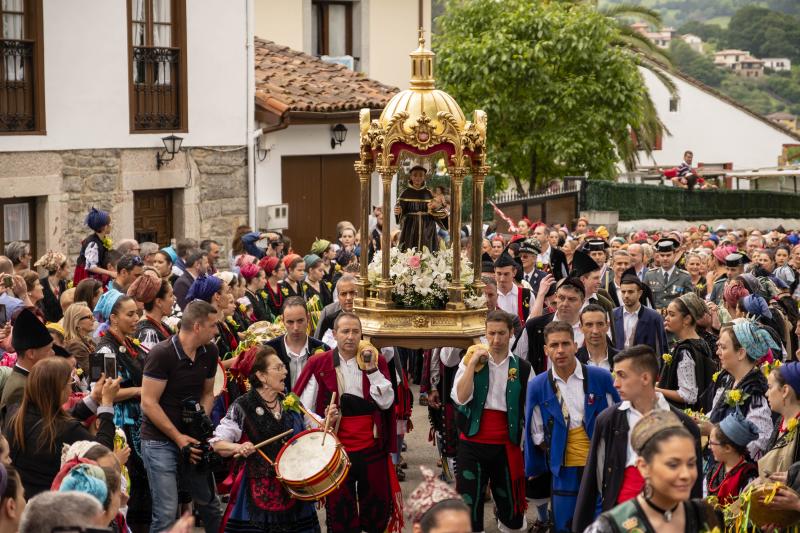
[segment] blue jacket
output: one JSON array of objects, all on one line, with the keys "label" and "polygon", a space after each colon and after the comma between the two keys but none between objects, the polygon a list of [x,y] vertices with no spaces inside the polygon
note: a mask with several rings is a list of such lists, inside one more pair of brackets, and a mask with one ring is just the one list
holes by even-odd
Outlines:
[{"label": "blue jacket", "polygon": [[[551,377],[551,370],[535,376],[528,386],[526,404],[525,464],[527,477],[542,475],[549,470],[554,476],[558,476],[564,457],[567,439],[568,429],[562,413],[560,402],[555,394],[555,384]],[[581,365],[584,378],[584,392],[585,392],[583,425],[589,438],[592,438],[596,416],[609,406],[607,395],[611,396],[613,402],[619,402],[620,398],[613,384],[611,374],[603,368]],[[539,406],[543,422],[545,437],[542,447],[534,445],[532,435],[532,422],[533,414],[535,406]]]},{"label": "blue jacket", "polygon": [[[667,339],[662,316],[655,310],[642,305],[639,310],[638,315],[638,320],[633,340],[633,345],[645,344],[651,347],[658,356],[669,351],[669,347]],[[615,332],[616,348],[621,351],[624,347],[625,337],[623,314],[624,307],[620,306],[613,310],[613,325]]]}]

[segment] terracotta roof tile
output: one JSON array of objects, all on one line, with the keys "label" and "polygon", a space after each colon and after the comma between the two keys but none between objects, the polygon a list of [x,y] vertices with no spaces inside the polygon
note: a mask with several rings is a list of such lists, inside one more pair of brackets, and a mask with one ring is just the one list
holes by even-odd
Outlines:
[{"label": "terracotta roof tile", "polygon": [[255,74],[257,103],[269,111],[281,114],[288,111],[331,112],[354,110],[363,108],[382,109],[398,89],[368,78],[341,65],[328,63],[317,58],[261,38],[255,37]]}]

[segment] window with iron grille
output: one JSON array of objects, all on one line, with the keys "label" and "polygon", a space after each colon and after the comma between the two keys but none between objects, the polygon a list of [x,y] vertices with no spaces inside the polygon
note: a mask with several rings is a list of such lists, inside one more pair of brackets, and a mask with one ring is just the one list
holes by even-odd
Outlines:
[{"label": "window with iron grille", "polygon": [[128,0],[129,58],[129,72],[130,84],[129,91],[131,132],[187,131],[185,0]]},{"label": "window with iron grille", "polygon": [[0,0],[0,134],[45,133],[44,112],[44,85],[42,27],[42,0]]}]

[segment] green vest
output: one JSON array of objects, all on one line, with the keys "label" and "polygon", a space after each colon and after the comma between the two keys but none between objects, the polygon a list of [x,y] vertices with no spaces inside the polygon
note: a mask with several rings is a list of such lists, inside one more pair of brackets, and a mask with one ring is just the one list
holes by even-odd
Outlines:
[{"label": "green vest", "polygon": [[[467,418],[466,430],[464,434],[469,437],[473,436],[479,432],[482,414],[489,390],[489,367],[488,362],[481,370],[474,375],[473,397],[471,401],[464,405],[455,405],[459,412]],[[519,361],[516,357],[511,357],[509,361],[509,374],[514,374],[514,380],[509,379],[506,388],[506,395],[507,415],[509,431],[509,438],[512,443],[518,443],[520,435],[520,421],[525,412],[521,412],[520,401],[520,396],[523,388],[521,379],[525,378],[520,374]]]}]

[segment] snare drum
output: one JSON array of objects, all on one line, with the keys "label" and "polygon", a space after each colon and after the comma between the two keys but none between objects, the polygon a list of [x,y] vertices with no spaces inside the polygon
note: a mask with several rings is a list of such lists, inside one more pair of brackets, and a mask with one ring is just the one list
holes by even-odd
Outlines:
[{"label": "snare drum", "polygon": [[214,378],[213,391],[213,396],[215,397],[219,396],[222,392],[227,390],[227,375],[226,371],[221,362],[218,359],[218,368]]},{"label": "snare drum", "polygon": [[325,434],[322,429],[309,429],[291,438],[284,446],[278,454],[274,464],[277,478],[292,496],[302,501],[313,501],[321,499],[339,487],[344,482],[351,464],[345,450],[333,433],[329,433],[323,446],[322,442]]}]

